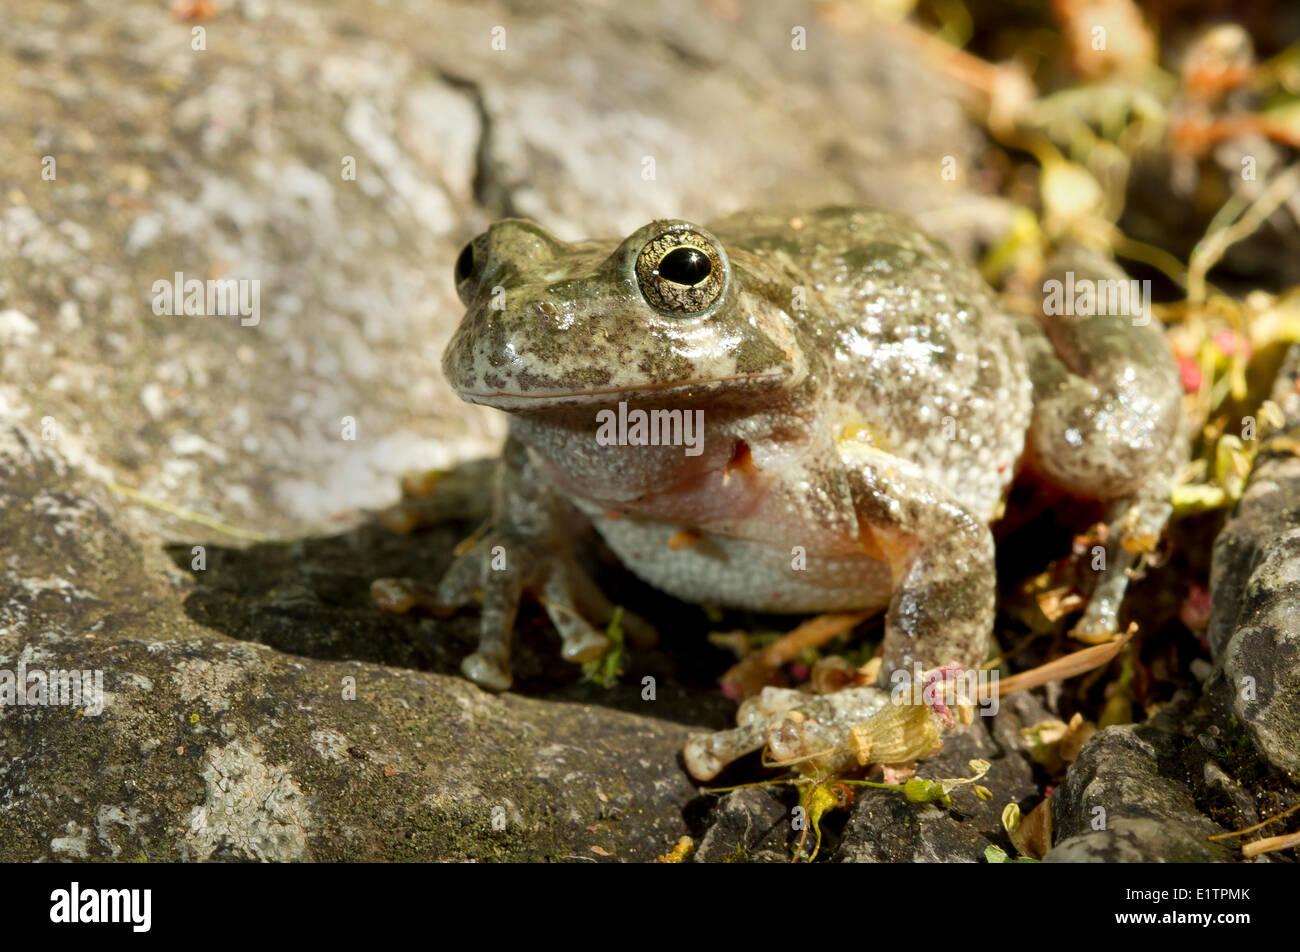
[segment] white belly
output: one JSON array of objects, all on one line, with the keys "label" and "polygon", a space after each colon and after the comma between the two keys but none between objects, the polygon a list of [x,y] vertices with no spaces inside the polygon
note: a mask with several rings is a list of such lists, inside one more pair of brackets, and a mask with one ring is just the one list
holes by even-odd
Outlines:
[{"label": "white belly", "polygon": [[889,603],[892,580],[887,564],[863,554],[820,558],[813,552],[806,555],[801,569],[796,553],[753,542],[705,533],[690,547],[672,549],[668,541],[681,527],[634,517],[611,519],[600,513],[587,511],[597,530],[626,567],[651,585],[685,601],[758,611],[797,613],[882,609]]}]

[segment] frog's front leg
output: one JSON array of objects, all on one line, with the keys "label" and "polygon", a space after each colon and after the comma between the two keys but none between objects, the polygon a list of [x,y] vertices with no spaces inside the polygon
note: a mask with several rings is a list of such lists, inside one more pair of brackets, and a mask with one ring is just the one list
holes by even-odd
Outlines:
[{"label": "frog's front leg", "polygon": [[[1174,361],[1159,322],[1137,311],[1131,294],[1127,313],[1077,315],[1074,308],[1046,308],[1038,321],[1023,320],[1020,331],[1034,391],[1034,409],[1025,452],[1030,471],[1071,495],[1107,502],[1107,558],[1083,616],[1074,629],[1075,636],[1088,641],[1106,640],[1117,631],[1119,610],[1136,553],[1152,548],[1171,512],[1170,489],[1187,455],[1187,437],[1181,430],[1181,389]],[[1133,288],[1121,269],[1102,255],[1077,247],[1062,253],[1044,273],[1044,289],[1093,286],[1098,309],[1109,308],[1110,288]]]},{"label": "frog's front leg", "polygon": [[[485,532],[475,538],[468,549],[445,574],[438,588],[437,603],[449,608],[466,606],[478,591],[482,592],[479,648],[462,662],[462,672],[472,681],[491,690],[507,690],[512,683],[510,645],[520,599],[526,592],[539,598],[562,639],[564,659],[577,663],[595,658],[609,647],[609,639],[596,627],[608,624],[614,608],[577,563],[565,528],[565,502],[535,469],[523,444],[511,436],[503,450],[494,485],[492,515]],[[626,613],[622,622],[631,638],[644,641],[651,633],[647,623]]]},{"label": "frog's front leg", "polygon": [[880,684],[889,685],[893,671],[927,670],[956,662],[964,668],[977,668],[985,661],[994,619],[996,580],[993,537],[987,524],[957,503],[919,472],[918,468],[872,447],[847,442],[840,447],[858,520],[861,540],[868,554],[888,562],[893,576],[892,597],[886,613]]}]

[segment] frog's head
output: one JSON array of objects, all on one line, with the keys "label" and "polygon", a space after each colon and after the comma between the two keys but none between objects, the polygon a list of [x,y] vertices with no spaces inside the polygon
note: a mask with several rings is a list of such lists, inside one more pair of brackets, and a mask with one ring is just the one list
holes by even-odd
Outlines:
[{"label": "frog's head", "polygon": [[794,387],[808,372],[790,317],[762,293],[762,282],[734,264],[723,245],[705,229],[681,220],[659,220],[646,225],[621,242],[561,242],[530,221],[508,220],[496,223],[465,246],[455,265],[456,290],[468,309],[443,358],[445,376],[463,399],[513,411],[650,398],[690,403],[729,392],[748,396],[783,392]]}]

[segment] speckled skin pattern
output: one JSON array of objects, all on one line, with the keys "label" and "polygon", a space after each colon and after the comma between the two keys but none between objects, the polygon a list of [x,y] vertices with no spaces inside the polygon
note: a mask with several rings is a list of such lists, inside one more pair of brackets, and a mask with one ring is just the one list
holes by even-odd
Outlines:
[{"label": "speckled skin pattern", "polygon": [[[751,211],[702,227],[675,220],[654,221],[622,241],[560,242],[529,221],[503,220],[475,239],[457,263],[457,286],[468,311],[444,355],[444,372],[463,399],[507,410],[512,420],[490,529],[444,579],[438,598],[461,605],[477,587],[483,590],[482,642],[463,670],[487,688],[509,687],[509,633],[521,594],[540,594],[574,661],[603,651],[610,606],[573,561],[565,512],[583,512],[630,570],[678,598],[769,612],[887,609],[882,680],[898,667],[983,663],[994,614],[994,547],[990,526],[1017,471],[1023,467],[1073,493],[1127,505],[1149,499],[1145,523],[1162,523],[1180,395],[1173,362],[1158,326],[1136,327],[1126,318],[1019,319],[1006,315],[977,273],[903,217],[858,206],[809,211]],[[605,445],[597,439],[597,412],[626,409],[703,411],[703,452],[688,456],[681,445]],[[672,283],[664,251],[680,244],[708,257],[708,280],[691,287]],[[1113,625],[1124,583],[1117,581],[1090,624]],[[667,282],[646,296],[646,281]],[[1086,263],[1105,278],[1108,264]]]}]

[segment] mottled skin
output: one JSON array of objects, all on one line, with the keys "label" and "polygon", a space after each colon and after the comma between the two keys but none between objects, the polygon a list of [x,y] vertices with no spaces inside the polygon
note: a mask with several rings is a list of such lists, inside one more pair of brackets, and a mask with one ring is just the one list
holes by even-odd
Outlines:
[{"label": "mottled skin", "polygon": [[[976,273],[903,217],[867,208],[807,210],[739,213],[703,229],[680,221],[654,221],[622,241],[560,242],[529,221],[500,221],[474,240],[457,263],[457,286],[468,310],[444,357],[444,373],[462,398],[512,414],[490,529],[442,581],[438,600],[458,606],[483,589],[482,641],[463,671],[481,685],[500,690],[510,685],[509,640],[518,600],[525,591],[541,595],[573,661],[603,651],[610,606],[571,556],[565,514],[579,509],[631,571],[678,598],[767,611],[886,609],[883,680],[897,667],[983,663],[994,613],[994,548],[991,530],[1011,480],[1024,467],[1075,495],[1114,501],[1117,520],[1137,502],[1144,527],[1163,523],[1178,416],[1178,377],[1160,330],[1122,317],[1027,320],[1007,316]],[[631,410],[703,409],[703,452],[688,456],[681,446],[599,445],[596,414],[621,402]],[[1086,630],[1113,629],[1125,578],[1118,549],[1115,568],[1083,622]],[[673,282],[666,249],[689,248],[703,270]],[[1084,264],[1106,278],[1104,261]]]}]

